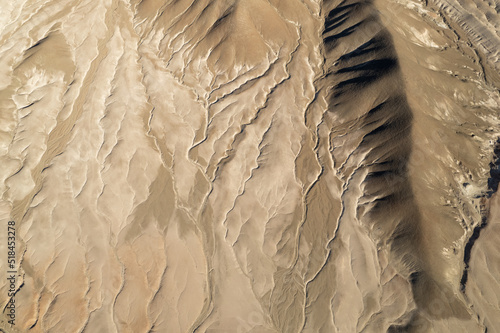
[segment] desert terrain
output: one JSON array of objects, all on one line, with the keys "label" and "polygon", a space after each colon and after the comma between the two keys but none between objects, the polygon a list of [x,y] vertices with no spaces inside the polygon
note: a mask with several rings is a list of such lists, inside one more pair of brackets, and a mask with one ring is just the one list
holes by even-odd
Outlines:
[{"label": "desert terrain", "polygon": [[496,193],[500,175],[500,1],[491,0],[0,0],[0,308],[0,332],[9,333],[205,332],[209,333],[426,332],[500,332],[500,195]]}]

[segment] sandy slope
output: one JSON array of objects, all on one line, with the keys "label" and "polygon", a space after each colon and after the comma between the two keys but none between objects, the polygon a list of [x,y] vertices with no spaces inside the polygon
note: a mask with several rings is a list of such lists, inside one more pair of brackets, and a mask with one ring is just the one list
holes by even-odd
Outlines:
[{"label": "sandy slope", "polygon": [[[9,332],[490,332],[500,331],[500,294],[497,244],[499,208],[492,168],[499,164],[494,149],[499,136],[500,89],[500,4],[492,0],[367,1],[335,0],[202,0],[2,1],[0,17],[0,221],[17,221],[17,258],[20,262],[16,296],[16,327],[9,327],[3,314],[0,330]],[[7,305],[6,269],[1,271],[0,306]],[[6,260],[6,232],[1,231],[0,251]]]}]

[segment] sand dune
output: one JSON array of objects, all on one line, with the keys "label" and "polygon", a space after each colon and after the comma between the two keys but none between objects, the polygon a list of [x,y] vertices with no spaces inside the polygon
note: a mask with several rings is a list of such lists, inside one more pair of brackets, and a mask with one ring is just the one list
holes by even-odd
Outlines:
[{"label": "sand dune", "polygon": [[[202,0],[2,1],[0,17],[0,204],[2,269],[0,286],[1,332],[495,332],[500,331],[499,210],[498,203],[500,110],[500,3],[492,0],[356,0]],[[15,325],[9,324],[9,316],[8,221],[16,222]]]}]

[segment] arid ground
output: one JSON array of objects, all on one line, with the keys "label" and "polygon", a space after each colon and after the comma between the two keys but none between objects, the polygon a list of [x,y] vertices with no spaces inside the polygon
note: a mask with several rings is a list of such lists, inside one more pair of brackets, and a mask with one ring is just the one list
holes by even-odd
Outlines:
[{"label": "arid ground", "polygon": [[458,333],[500,332],[500,194],[496,194],[500,173],[500,0],[0,0],[0,299],[2,332],[104,333],[119,332],[295,333],[414,332]]}]

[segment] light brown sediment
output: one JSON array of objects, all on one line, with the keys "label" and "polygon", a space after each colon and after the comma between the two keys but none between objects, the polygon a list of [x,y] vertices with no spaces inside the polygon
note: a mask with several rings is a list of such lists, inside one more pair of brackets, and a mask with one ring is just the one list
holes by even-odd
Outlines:
[{"label": "light brown sediment", "polygon": [[[499,55],[500,41],[500,5],[490,0],[287,0],[177,0],[33,1],[3,3],[0,18],[0,221],[16,221],[17,244],[16,327],[10,328],[4,312],[0,329],[6,332],[481,332],[495,332],[500,325],[497,236],[498,204],[498,151],[500,99]],[[5,269],[0,275],[0,308],[8,303]],[[7,233],[2,230],[0,245],[4,266]]]}]

